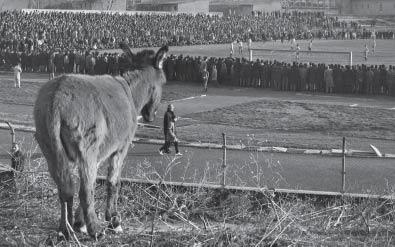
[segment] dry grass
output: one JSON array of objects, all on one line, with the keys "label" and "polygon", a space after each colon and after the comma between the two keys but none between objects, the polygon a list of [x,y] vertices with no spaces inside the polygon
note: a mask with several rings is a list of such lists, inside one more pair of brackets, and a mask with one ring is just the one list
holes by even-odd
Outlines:
[{"label": "dry grass", "polygon": [[[58,242],[56,230],[59,216],[59,206],[56,189],[46,170],[46,165],[43,159],[29,159],[24,172],[17,176],[17,190],[0,189],[0,236],[1,244],[7,246],[219,246],[358,246],[362,245],[373,246],[390,246],[395,244],[393,237],[395,224],[395,208],[392,201],[374,200],[348,200],[307,197],[303,198],[299,197],[274,194],[264,188],[267,181],[256,181],[262,189],[262,193],[214,190],[210,190],[203,187],[190,188],[169,186],[162,183],[164,177],[176,167],[178,159],[169,160],[162,178],[153,169],[146,173],[141,169],[140,178],[156,179],[160,184],[123,184],[119,200],[119,210],[122,216],[124,233],[115,235],[108,232],[103,240],[95,242],[85,235],[79,234],[68,242]],[[106,198],[105,187],[98,183],[96,197],[96,206],[99,217],[102,221]],[[387,194],[393,193],[393,189],[389,188]],[[35,146],[28,153],[35,153]],[[274,170],[280,168],[273,164]],[[258,169],[255,174],[261,174]]]}]

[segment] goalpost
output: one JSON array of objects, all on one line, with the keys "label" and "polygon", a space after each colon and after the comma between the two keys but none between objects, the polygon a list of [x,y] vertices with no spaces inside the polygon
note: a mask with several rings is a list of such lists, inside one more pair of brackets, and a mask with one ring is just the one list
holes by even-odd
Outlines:
[{"label": "goalpost", "polygon": [[348,65],[352,66],[353,62],[353,56],[352,52],[332,51],[316,51],[300,50],[298,55],[296,50],[280,50],[276,49],[254,48],[249,48],[249,60],[253,61],[257,59],[261,59],[271,61],[275,60],[281,62],[294,63],[292,62],[305,63],[314,63],[337,64]]}]

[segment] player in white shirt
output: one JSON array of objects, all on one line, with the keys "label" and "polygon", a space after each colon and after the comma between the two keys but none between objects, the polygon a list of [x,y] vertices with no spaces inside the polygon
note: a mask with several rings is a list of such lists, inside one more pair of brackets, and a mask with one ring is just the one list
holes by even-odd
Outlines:
[{"label": "player in white shirt", "polygon": [[373,39],[372,50],[372,54],[375,55],[376,48],[377,44],[376,42],[376,38]]},{"label": "player in white shirt", "polygon": [[311,52],[312,50],[313,40],[311,39],[308,45],[308,51]]},{"label": "player in white shirt", "polygon": [[233,57],[234,51],[234,42],[231,42],[230,49],[230,57]]},{"label": "player in white shirt", "polygon": [[239,44],[239,55],[243,55],[243,43],[240,39]]},{"label": "player in white shirt", "polygon": [[21,73],[22,71],[21,64],[19,63],[13,68],[14,74],[14,78],[15,82],[14,86],[20,88]]},{"label": "player in white shirt", "polygon": [[296,49],[295,53],[296,57],[296,62],[300,61],[299,60],[300,51],[300,47],[299,44],[296,44]]},{"label": "player in white shirt", "polygon": [[368,60],[368,56],[369,52],[368,46],[369,45],[365,44],[364,53],[364,58],[366,62]]}]

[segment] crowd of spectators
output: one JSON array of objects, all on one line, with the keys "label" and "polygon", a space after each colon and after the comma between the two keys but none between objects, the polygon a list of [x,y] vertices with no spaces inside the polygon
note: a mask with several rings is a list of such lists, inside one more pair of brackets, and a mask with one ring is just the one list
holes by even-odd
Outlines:
[{"label": "crowd of spectators", "polygon": [[236,58],[207,58],[195,57],[171,56],[165,63],[165,69],[169,80],[186,81],[191,81],[200,82],[200,72],[208,69],[210,76],[209,81],[209,86],[217,84],[244,87],[269,88],[274,90],[291,91],[304,91],[328,93],[345,93],[383,95],[388,95],[395,96],[395,66],[376,65],[372,66],[366,65],[346,66],[335,64],[293,63],[287,63],[275,61],[270,61],[258,60],[251,62],[244,59]]},{"label": "crowd of spectators", "polygon": [[[338,39],[361,38],[394,38],[394,33],[390,31],[372,33],[356,24],[339,21],[336,17],[326,16],[322,13],[295,12],[287,13],[279,12],[259,13],[249,16],[219,16],[182,14],[172,15],[135,14],[131,15],[123,14],[71,12],[41,12],[8,11],[0,13],[0,66],[20,63],[23,71],[55,73],[75,73],[119,75],[130,66],[121,53],[101,52],[97,50],[115,48],[120,41],[126,42],[133,47],[147,47],[164,45],[184,45],[218,43],[230,43],[236,40],[250,40],[257,41],[270,39],[279,40],[290,39],[333,38]],[[380,94],[395,95],[395,68],[391,66],[353,66],[295,63],[291,64],[275,61],[266,61],[258,60],[253,62],[237,58],[172,57],[166,61],[165,68],[169,80],[192,81],[200,81],[204,67],[209,73],[211,82],[227,85],[270,88],[278,90],[348,93]]]},{"label": "crowd of spectators", "polygon": [[[249,61],[243,58],[235,58],[229,57],[225,58],[180,56],[170,55],[164,63],[164,67],[168,81],[180,81],[201,83],[203,72],[208,71],[209,77],[208,87],[222,85],[244,87],[269,88],[274,90],[291,91],[304,91],[328,93],[347,93],[381,95],[388,95],[395,96],[395,66],[375,65],[363,65],[347,66],[336,64],[324,64],[270,61],[263,60]],[[35,56],[18,56],[18,53],[13,53],[15,62],[21,61],[22,71],[33,72],[43,72],[58,75],[64,73],[78,73],[94,75],[107,74],[114,75],[121,75],[132,66],[127,58],[122,54],[114,53],[82,52],[55,53]]]},{"label": "crowd of spectators", "polygon": [[[341,39],[348,38],[366,38],[372,35],[372,31],[363,28],[358,24],[341,21],[336,17],[327,16],[320,12],[276,12],[264,13],[260,12],[246,16],[231,15],[231,16],[179,14],[175,15],[98,13],[75,12],[37,11],[28,12],[23,11],[5,11],[0,13],[0,50],[24,52],[40,52],[58,49],[63,51],[113,48],[121,41],[126,41],[132,47],[145,47],[160,46],[164,44],[173,45],[185,45],[219,43],[228,43],[238,40],[246,40],[250,38],[254,41],[289,39],[329,38]],[[394,38],[394,34],[391,30],[386,32],[376,32],[376,38]]]}]

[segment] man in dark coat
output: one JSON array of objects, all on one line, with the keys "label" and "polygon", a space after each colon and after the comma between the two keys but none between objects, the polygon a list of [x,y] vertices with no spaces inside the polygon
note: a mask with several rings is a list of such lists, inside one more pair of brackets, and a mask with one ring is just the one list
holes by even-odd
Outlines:
[{"label": "man in dark coat", "polygon": [[170,149],[171,143],[174,143],[176,153],[177,157],[183,155],[179,152],[178,145],[178,139],[176,136],[175,127],[175,123],[178,119],[175,114],[174,111],[175,108],[173,104],[169,104],[166,113],[164,114],[163,131],[164,129],[165,142],[163,146],[159,149],[159,153],[162,155],[165,153],[169,154],[170,152],[169,147]]}]

